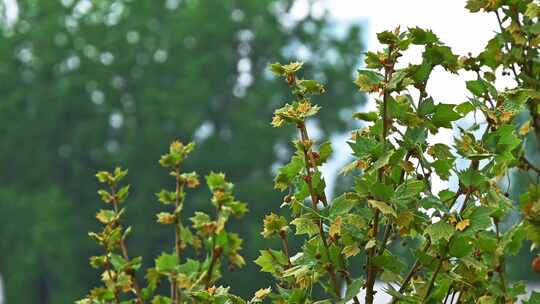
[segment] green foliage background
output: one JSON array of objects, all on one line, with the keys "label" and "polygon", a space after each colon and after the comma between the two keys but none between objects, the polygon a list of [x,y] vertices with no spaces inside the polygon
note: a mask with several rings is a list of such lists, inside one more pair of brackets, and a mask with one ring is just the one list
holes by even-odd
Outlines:
[{"label": "green foliage background", "polygon": [[[96,272],[87,266],[87,257],[99,251],[85,235],[98,225],[93,217],[98,205],[94,173],[100,169],[111,169],[116,163],[131,169],[127,183],[132,184],[127,220],[135,227],[129,246],[132,254],[146,257],[145,263],[172,244],[169,231],[155,223],[154,213],[160,209],[153,193],[171,182],[156,161],[173,139],[195,140],[198,147],[186,169],[206,174],[211,170],[224,171],[235,185],[238,198],[249,203],[250,215],[234,228],[245,238],[244,251],[249,266],[227,275],[225,285],[233,281],[233,292],[247,296],[257,289],[268,285],[269,277],[259,273],[252,262],[263,242],[260,235],[262,216],[281,204],[280,194],[272,189],[272,165],[283,160],[277,157],[295,130],[277,132],[268,125],[273,109],[287,98],[279,83],[266,70],[267,63],[296,59],[296,50],[307,49],[310,55],[306,72],[325,82],[328,88],[321,118],[324,135],[345,130],[348,124],[339,118],[340,109],[350,109],[364,102],[351,80],[362,50],[360,28],[352,27],[343,35],[336,35],[334,27],[323,17],[311,14],[300,20],[293,20],[285,15],[294,1],[248,0],[199,1],[195,0],[118,1],[20,0],[17,22],[9,24],[3,19],[0,49],[0,233],[0,274],[5,278],[7,303],[68,303],[84,294],[97,281]],[[185,214],[190,215],[209,200],[202,190],[187,201]],[[239,78],[248,80],[249,86],[239,85]]]}]

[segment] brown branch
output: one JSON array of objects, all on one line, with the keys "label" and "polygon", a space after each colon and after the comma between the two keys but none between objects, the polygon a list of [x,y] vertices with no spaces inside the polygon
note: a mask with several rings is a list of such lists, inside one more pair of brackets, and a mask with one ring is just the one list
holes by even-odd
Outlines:
[{"label": "brown branch", "polygon": [[[132,269],[125,272],[131,276],[133,287],[136,297],[136,304],[143,304],[144,302],[142,298],[142,294],[141,289],[135,274]],[[126,261],[130,260],[126,244],[123,237],[121,237],[119,242],[119,246],[123,257]],[[117,215],[119,210],[118,204],[118,200],[115,186],[111,185],[112,202],[113,204],[114,211]],[[115,222],[113,224],[114,226],[119,225],[119,223]]]},{"label": "brown branch", "polygon": [[433,288],[437,277],[442,267],[442,265],[444,260],[442,257],[434,273],[430,282],[427,290],[425,295],[423,299],[423,304],[427,300]]},{"label": "brown branch", "polygon": [[[387,224],[385,231],[383,235],[383,240],[381,244],[381,246],[378,252],[379,255],[384,253],[385,250],[387,245],[388,240],[392,231],[392,223],[390,218]],[[402,170],[398,184],[402,184],[404,182],[405,174],[405,170]],[[411,152],[407,152],[407,153],[404,160],[408,161],[411,156]]]},{"label": "brown branch", "polygon": [[286,234],[285,230],[281,230],[279,233],[279,236],[282,242],[282,250],[284,254],[287,258],[288,263],[287,268],[293,267],[290,259],[288,242],[286,238]]},{"label": "brown branch", "polygon": [[[394,62],[392,62],[385,66],[385,70],[384,83],[385,85],[383,93],[383,125],[380,142],[385,144],[384,148],[386,151],[386,142],[389,129],[388,104],[390,93],[388,90],[387,85],[390,81],[394,68]],[[366,292],[366,304],[373,304],[375,295],[374,286],[377,270],[373,262],[373,259],[377,253],[376,245],[368,250],[367,265]],[[374,217],[372,225],[372,236],[377,239],[378,231],[380,210],[373,208],[374,212]],[[378,174],[378,180],[382,181],[384,172],[384,168],[380,168]],[[393,47],[390,44],[388,51],[389,59],[392,55]]]},{"label": "brown branch", "polygon": [[[399,290],[399,293],[403,293],[406,289],[407,288],[410,281],[421,267],[420,261],[421,260],[417,258],[401,285]],[[426,244],[423,249],[422,252],[427,252],[431,245],[431,241],[432,240],[428,239]],[[398,300],[394,297],[392,303],[394,303]]]},{"label": "brown branch", "polygon": [[540,175],[540,168],[537,167],[533,164],[524,156],[523,156],[519,159],[525,164],[526,168],[534,171],[538,174]]},{"label": "brown branch", "polygon": [[[420,263],[420,259],[418,258],[417,258],[410,270],[408,274],[402,283],[399,290],[399,293],[403,293],[406,289],[407,288],[410,281],[417,272],[422,268]],[[454,205],[459,197],[462,193],[462,189],[460,188],[452,199],[453,200],[451,204],[452,205]],[[431,244],[431,240],[429,239],[428,238],[427,242],[422,251],[424,254],[430,248]],[[392,303],[394,303],[398,300],[394,297]]]},{"label": "brown branch", "polygon": [[[181,257],[181,236],[180,215],[180,211],[181,199],[180,194],[182,190],[183,185],[181,184],[180,177],[180,166],[176,166],[175,171],[176,174],[175,179],[175,218],[174,222],[175,226],[175,252],[177,257],[178,263],[180,263]],[[181,301],[181,292],[179,292],[177,284],[176,279],[171,280],[171,284],[174,284],[172,301],[176,304],[179,304]]]},{"label": "brown branch", "polygon": [[[501,31],[501,34],[504,34],[505,30],[503,25],[502,20],[498,11],[498,9],[494,11],[497,18],[498,23]],[[521,83],[519,77],[515,68],[514,64],[512,63],[510,66],[512,72],[518,85],[522,84]],[[507,52],[510,53],[510,48],[507,42],[505,41],[504,45]]]},{"label": "brown branch", "polygon": [[[424,302],[428,299],[440,270],[445,259],[441,257],[438,265],[434,273],[430,282],[430,284],[426,293],[423,300]],[[464,199],[463,205],[462,205],[458,214],[462,214],[466,207],[472,192],[468,190]],[[446,250],[447,252],[450,244],[450,240],[446,245]],[[473,161],[473,164],[470,166],[475,166]]]},{"label": "brown branch", "polygon": [[[503,293],[506,299],[507,297],[507,290],[506,286],[507,286],[506,282],[505,271],[505,257],[501,255],[500,259],[499,264],[497,268],[497,272],[499,273],[499,276]],[[501,241],[499,225],[499,221],[498,219],[494,219],[495,228],[496,232],[496,236],[498,245],[499,245]]]},{"label": "brown branch", "polygon": [[[311,164],[310,166],[311,160],[308,155],[308,149],[304,146],[303,150],[305,159],[306,167],[306,174],[305,178],[311,198],[312,202],[312,206],[314,210],[318,210],[317,205],[318,201],[318,197],[313,187],[312,181]],[[337,297],[340,298],[340,290],[338,285],[334,267],[331,262],[325,267],[329,274],[332,286]],[[315,222],[318,227],[319,234],[327,255],[329,258],[329,247],[323,227],[323,220],[320,218],[315,220]],[[304,123],[298,123],[297,126],[300,131],[301,139],[305,144],[310,141],[307,131]]]},{"label": "brown branch", "polygon": [[[318,210],[317,204],[320,200],[326,208],[329,205],[324,191],[319,195],[314,191],[312,183],[312,175],[311,170],[318,172],[316,161],[310,147],[308,150],[304,145],[303,151],[306,173],[306,181],[312,202],[312,206],[314,210]],[[340,290],[338,285],[334,267],[331,262],[325,267],[329,274],[332,286],[337,297],[340,298]],[[320,237],[323,243],[327,255],[329,258],[329,248],[324,231],[322,219],[316,220],[315,221],[318,227]],[[304,122],[296,124],[299,131],[301,140],[306,143],[310,141],[309,135]],[[291,75],[286,79],[290,87],[294,87],[296,84],[296,79],[294,75]],[[356,304],[360,303],[356,295],[352,298]],[[300,93],[296,96],[300,99],[305,99],[304,95]],[[342,258],[341,252],[338,257]],[[349,284],[350,279],[346,282]]]},{"label": "brown branch", "polygon": [[213,240],[213,246],[211,263],[210,263],[206,276],[206,280],[205,287],[207,290],[210,286],[211,287],[213,271],[216,263],[218,259],[219,259],[221,255],[223,250],[220,246],[215,246],[215,236],[214,235]]},{"label": "brown branch", "polygon": [[115,273],[114,277],[110,268],[110,261],[107,247],[105,244],[106,259],[104,267],[109,277],[112,281],[114,285],[113,288],[113,292],[115,299],[116,304],[120,304],[121,303],[120,299],[119,292],[117,285],[117,276]]}]

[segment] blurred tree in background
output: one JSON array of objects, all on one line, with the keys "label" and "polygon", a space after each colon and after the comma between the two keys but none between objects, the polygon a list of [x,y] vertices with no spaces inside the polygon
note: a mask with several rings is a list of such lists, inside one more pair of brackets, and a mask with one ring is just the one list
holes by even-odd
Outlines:
[{"label": "blurred tree in background", "polygon": [[[197,141],[197,149],[186,170],[195,169],[205,175],[211,169],[224,171],[237,186],[238,197],[249,204],[251,214],[237,226],[245,240],[244,249],[248,262],[248,267],[227,275],[227,282],[235,280],[236,293],[245,295],[268,284],[252,262],[263,241],[259,234],[263,215],[281,204],[281,195],[272,189],[272,165],[287,158],[289,140],[296,130],[290,128],[288,136],[269,127],[272,109],[287,100],[281,83],[269,75],[265,68],[269,62],[303,59],[312,64],[305,73],[315,75],[328,86],[322,117],[325,134],[344,131],[348,125],[339,115],[363,102],[351,80],[354,68],[358,65],[362,48],[360,29],[354,26],[343,30],[330,23],[319,8],[312,6],[306,14],[289,14],[294,1],[250,0],[201,1],[197,0],[114,1],[66,0],[18,0],[18,17],[11,21],[4,18],[8,7],[4,5],[0,49],[0,226],[1,274],[6,285],[7,303],[71,303],[95,283],[95,271],[87,267],[86,257],[96,253],[91,241],[81,237],[99,224],[91,218],[98,205],[94,173],[99,169],[109,169],[117,164],[130,168],[129,181],[132,185],[128,221],[137,224],[129,243],[134,255],[149,257],[172,245],[167,229],[156,224],[152,214],[160,208],[153,193],[170,182],[156,161],[173,139]],[[201,191],[186,202],[188,215],[210,196]]]}]

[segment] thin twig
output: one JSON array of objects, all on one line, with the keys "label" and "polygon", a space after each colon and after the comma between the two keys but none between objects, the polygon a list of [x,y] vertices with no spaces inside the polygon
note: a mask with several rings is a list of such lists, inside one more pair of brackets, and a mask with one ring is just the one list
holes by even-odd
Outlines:
[{"label": "thin twig", "polygon": [[[384,144],[384,149],[386,149],[386,145],[389,128],[388,105],[390,94],[387,85],[390,81],[394,68],[394,64],[393,62],[386,66],[385,67],[384,85],[385,84],[383,95],[383,125],[380,142]],[[366,293],[366,304],[373,304],[375,295],[374,286],[377,271],[375,266],[373,260],[377,252],[376,245],[368,250],[367,263]],[[372,226],[372,236],[376,239],[378,235],[379,218],[380,212],[377,208],[374,208],[374,216]],[[378,180],[382,181],[384,173],[384,168],[380,168],[378,174]],[[392,55],[393,48],[391,44],[388,48],[389,59]]]},{"label": "thin twig", "polygon": [[213,244],[212,249],[213,247],[212,253],[212,257],[208,270],[207,270],[205,287],[207,290],[210,286],[211,287],[213,272],[216,263],[219,258],[220,258],[222,251],[221,247],[215,245],[215,240],[216,236],[214,236],[213,239]]},{"label": "thin twig", "polygon": [[[501,255],[497,271],[499,274],[499,276],[501,284],[501,288],[506,299],[507,290],[506,286],[505,267],[505,257]],[[498,219],[494,219],[495,228],[496,232],[497,242],[499,245],[501,241],[499,223]]]},{"label": "thin twig", "polygon": [[[501,34],[504,34],[505,29],[504,28],[502,21],[499,14],[498,9],[494,11],[497,18],[498,23],[501,31]],[[521,85],[521,83],[514,65],[513,62],[510,66],[511,70],[513,73],[516,81],[518,85]],[[506,40],[504,44],[505,47],[507,52],[510,53],[510,48],[507,43]]]},{"label": "thin twig", "polygon": [[279,232],[279,235],[282,242],[282,250],[284,254],[287,258],[288,263],[287,268],[293,267],[290,259],[288,242],[286,236],[286,234],[284,230],[283,230]]},{"label": "thin twig", "polygon": [[[181,191],[183,190],[182,185],[180,179],[180,166],[178,165],[175,169],[175,214],[175,218],[174,222],[175,226],[175,253],[179,264],[181,260],[181,230],[180,213],[182,201],[181,200]],[[174,284],[173,292],[173,296],[172,298],[175,304],[179,304],[181,301],[181,292],[179,292],[176,279],[171,278],[171,284]]]},{"label": "thin twig", "polygon": [[[127,274],[131,276],[132,282],[136,297],[136,304],[143,304],[144,302],[142,298],[142,294],[141,289],[135,274],[131,269]],[[119,205],[118,207],[119,202],[117,197],[116,188],[114,185],[111,185],[111,191],[113,208],[115,213],[118,214],[119,210]],[[121,237],[119,242],[119,246],[123,257],[126,261],[130,261],[128,251],[123,237]],[[113,224],[114,226],[119,225],[119,223],[115,222]]]},{"label": "thin twig", "polygon": [[[311,197],[312,203],[312,207],[318,211],[317,204],[319,200],[312,183],[311,160],[308,154],[310,154],[308,149],[304,146],[303,150],[304,154],[304,158],[306,166],[306,176],[305,180]],[[340,289],[338,285],[334,267],[330,261],[326,268],[329,274],[332,286],[337,297],[339,298],[340,293]],[[315,220],[315,222],[318,227],[319,237],[320,237],[327,255],[329,257],[329,247],[323,227],[323,222],[320,218]],[[304,142],[308,142],[310,141],[305,124],[300,122],[297,126],[300,132],[301,140]]]},{"label": "thin twig", "polygon": [[537,167],[533,164],[524,156],[522,156],[521,159],[528,169],[535,171],[536,173],[540,175],[540,168]]},{"label": "thin twig", "polygon": [[444,259],[441,258],[437,267],[431,278],[428,288],[425,294],[423,300],[423,302],[424,304],[429,297],[429,296],[433,288],[437,277],[442,267]]}]

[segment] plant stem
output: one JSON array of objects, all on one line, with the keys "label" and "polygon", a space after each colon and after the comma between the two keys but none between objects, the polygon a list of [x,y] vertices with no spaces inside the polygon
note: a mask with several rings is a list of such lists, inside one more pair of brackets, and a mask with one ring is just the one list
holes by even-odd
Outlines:
[{"label": "plant stem", "polygon": [[[181,197],[182,185],[180,179],[180,166],[175,167],[175,183],[176,181],[175,190],[175,218],[174,222],[175,226],[175,252],[177,257],[178,263],[180,263],[181,257],[181,228],[180,223]],[[177,284],[176,279],[172,279],[170,284],[174,284],[173,293],[173,303],[178,304],[181,302],[181,292],[179,292]]]},{"label": "plant stem", "polygon": [[[385,66],[385,70],[384,83],[385,85],[383,93],[383,125],[380,142],[384,144],[384,148],[386,151],[386,142],[389,129],[388,104],[390,93],[388,90],[387,85],[390,81],[394,68],[394,64],[393,62]],[[376,245],[368,250],[367,263],[366,295],[366,304],[373,304],[375,295],[374,286],[377,271],[373,261],[373,259],[377,253]],[[380,211],[373,207],[374,215],[372,226],[372,236],[376,239],[378,235],[379,217]],[[378,174],[378,181],[382,183],[384,172],[384,168],[380,168]],[[388,50],[389,60],[392,55],[393,46],[390,45]]]},{"label": "plant stem", "polygon": [[[527,103],[532,120],[535,132],[538,147],[540,148],[540,114],[537,109],[538,108],[539,100],[535,98],[531,98]],[[528,64],[524,63],[522,64],[522,68],[520,72],[527,74],[529,79],[535,79],[536,75],[532,72],[533,61],[529,59]],[[522,83],[518,75],[513,62],[510,66],[516,82],[519,87]],[[514,13],[513,20],[517,24],[521,31],[523,31],[518,12],[515,9],[511,11]],[[528,42],[528,46],[526,47],[527,53],[523,49],[523,54],[524,58],[529,58],[528,54],[530,53],[531,49],[531,41],[529,36]],[[504,28],[498,10],[495,11],[501,32],[504,32]],[[507,52],[510,53],[511,51],[508,43],[505,41],[504,45]],[[524,81],[529,84],[532,82],[529,80]],[[531,87],[536,90],[534,83]]]},{"label": "plant stem", "polygon": [[[403,293],[406,289],[407,288],[410,281],[416,273],[421,267],[420,262],[421,261],[417,258],[401,285],[399,290],[399,293]],[[431,241],[432,240],[428,239],[426,244],[423,249],[422,252],[427,252],[431,245]],[[394,303],[398,300],[394,297],[392,303]]]},{"label": "plant stem", "polygon": [[444,259],[441,258],[441,259],[432,277],[425,295],[423,299],[423,302],[424,304],[429,297],[429,296],[433,288],[437,277],[443,264]]},{"label": "plant stem", "polygon": [[[142,299],[140,286],[134,272],[131,269],[128,274],[132,277],[133,289],[134,287],[136,298],[137,298],[136,303],[138,304],[142,304],[144,303]],[[120,242],[120,246],[124,259],[128,261],[130,260],[128,253],[127,248],[123,239],[121,239]]]},{"label": "plant stem", "polygon": [[[501,255],[497,271],[499,274],[502,290],[506,299],[507,290],[506,286],[505,267],[505,257]],[[499,246],[501,240],[500,236],[499,221],[496,219],[494,219],[495,228],[496,232],[497,242]]]},{"label": "plant stem", "polygon": [[[502,18],[501,20],[500,15],[497,8],[497,10],[495,10],[495,15],[496,15],[500,30],[501,30],[501,34],[504,34],[505,29],[502,23]],[[518,85],[522,84],[521,83],[514,65],[513,62],[510,66],[512,72]],[[504,44],[504,45],[507,52],[510,53],[510,48],[507,43],[506,40]]]},{"label": "plant stem", "polygon": [[[443,259],[442,256],[437,267],[433,275],[428,288],[424,297],[424,302],[428,299],[440,270],[444,261],[444,257]],[[467,205],[468,202],[472,192],[471,191],[467,191],[462,205],[458,214],[460,214],[466,209]],[[446,245],[446,250],[447,252],[450,242],[450,240]],[[474,167],[476,163],[474,161],[472,165]]]},{"label": "plant stem", "polygon": [[[144,302],[142,298],[140,286],[135,274],[131,269],[128,273],[131,277],[136,297],[136,304],[143,304]],[[123,237],[119,240],[119,244],[123,258],[127,261],[130,260],[126,244]],[[113,206],[115,213],[119,213],[118,201],[117,197],[116,188],[114,185],[111,185],[111,193],[113,198],[112,200]],[[119,223],[112,223],[116,226]]]},{"label": "plant stem", "polygon": [[[352,281],[350,277],[350,275],[347,269],[346,268],[345,262],[341,253],[339,256],[338,256],[341,268],[341,270],[339,271],[345,279],[348,288],[351,285]],[[355,296],[354,295],[353,300],[355,304],[360,304],[360,302],[357,296]],[[341,251],[343,247],[341,247],[340,250]]]},{"label": "plant stem", "polygon": [[[328,202],[324,191],[319,197],[314,191],[312,184],[312,179],[311,168],[314,172],[318,172],[316,162],[310,149],[303,148],[303,152],[304,156],[306,173],[308,188],[311,197],[313,209],[318,211],[317,205],[318,201],[322,202],[323,206],[328,207]],[[331,282],[337,297],[340,298],[340,292],[334,268],[330,262],[327,270],[329,274]],[[317,222],[319,230],[319,235],[324,245],[327,256],[329,256],[329,248],[323,228],[323,222],[321,217]],[[299,129],[302,141],[309,141],[310,139],[304,122],[296,124],[298,129]],[[293,74],[288,81],[289,86],[292,88],[296,85],[296,79]],[[360,304],[356,295],[352,298],[356,304]],[[300,99],[305,99],[304,95],[300,93],[296,96]],[[338,257],[342,258],[341,252]],[[343,265],[344,269],[345,265]]]},{"label": "plant stem", "polygon": [[[408,274],[402,283],[401,288],[400,286],[399,292],[402,293],[406,290],[410,281],[416,272],[420,269],[421,269],[420,261],[421,260],[417,259],[416,260]],[[462,193],[462,189],[460,187],[456,193],[452,200],[453,200],[451,204],[449,205],[454,205],[457,200]],[[422,251],[423,252],[425,253],[430,248],[431,244],[431,240],[429,238],[428,240]],[[466,200],[468,200],[468,196],[467,196],[464,201],[464,205],[466,204]],[[397,300],[395,297],[392,302],[394,304]]]},{"label": "plant stem", "polygon": [[116,286],[117,280],[116,273],[113,277],[110,267],[110,261],[108,252],[107,248],[105,248],[106,254],[105,270],[107,273],[109,277],[113,282],[114,286],[113,289],[113,293],[115,298],[115,302],[118,304],[120,304],[120,299],[118,287]]},{"label": "plant stem", "polygon": [[287,258],[288,263],[287,268],[293,267],[290,259],[289,250],[289,248],[286,236],[285,231],[279,233],[280,238],[282,242],[282,250],[284,254]]},{"label": "plant stem", "polygon": [[216,263],[219,258],[221,255],[222,251],[220,247],[215,245],[215,238],[216,236],[214,234],[213,239],[213,244],[212,249],[213,247],[212,254],[212,258],[207,272],[206,279],[205,287],[207,290],[210,286],[211,287],[213,271]]},{"label": "plant stem", "polygon": [[461,299],[464,292],[462,291],[461,291],[458,296],[456,303],[457,304],[461,302]]},{"label": "plant stem", "polygon": [[[379,255],[384,253],[385,250],[387,245],[388,240],[392,231],[392,219],[390,218],[387,220],[390,222],[388,222],[383,235],[383,240],[381,244],[381,246],[378,252]],[[402,170],[398,184],[402,184],[405,178],[405,170]],[[410,152],[407,152],[407,153],[404,160],[407,161],[409,160],[411,156]]]},{"label": "plant stem", "polygon": [[[317,210],[318,197],[313,187],[312,180],[312,175],[311,171],[312,163],[311,159],[308,154],[311,154],[305,146],[303,150],[306,166],[306,181],[311,198],[312,202],[312,207]],[[334,267],[331,262],[330,262],[326,268],[329,274],[332,286],[337,297],[340,298],[340,289],[338,285]],[[323,229],[323,220],[319,218],[319,219],[315,221],[318,227],[319,235],[323,244],[327,257],[330,256],[329,252],[329,248],[324,230]],[[304,123],[299,123],[297,126],[300,132],[302,142],[309,142],[309,136],[306,127]]]},{"label": "plant stem", "polygon": [[540,175],[540,168],[537,167],[533,164],[524,156],[521,157],[522,162],[526,165],[527,169],[533,170],[535,172],[539,175]]}]

